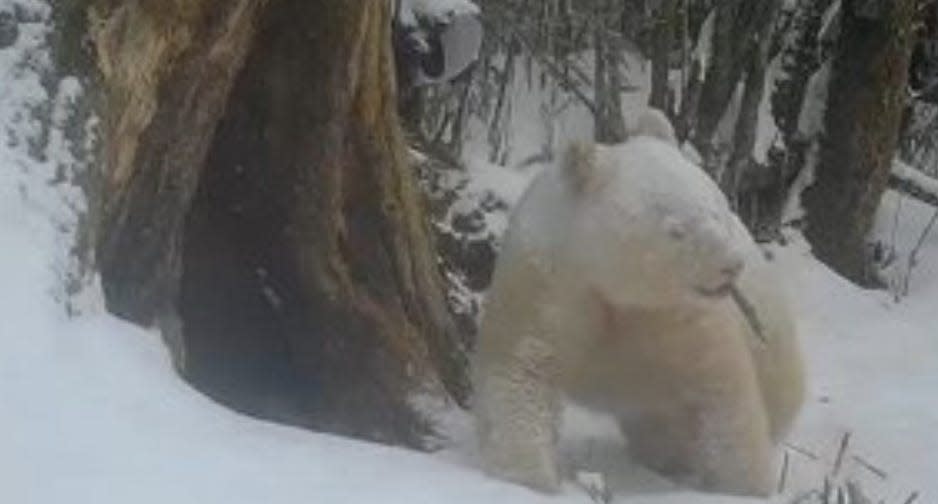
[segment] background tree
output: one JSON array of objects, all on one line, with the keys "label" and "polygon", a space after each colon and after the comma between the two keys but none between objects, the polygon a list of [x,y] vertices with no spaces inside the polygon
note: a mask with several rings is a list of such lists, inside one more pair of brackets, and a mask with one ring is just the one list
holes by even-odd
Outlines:
[{"label": "background tree", "polygon": [[465,399],[464,355],[445,303],[436,257],[398,125],[391,40],[391,2],[307,0],[100,0],[92,7],[90,31],[106,91],[105,180],[97,253],[109,310],[136,323],[162,325],[180,370],[193,384],[219,400],[249,413],[373,439],[419,445],[427,427],[410,403],[414,393]]},{"label": "background tree", "polygon": [[815,183],[806,192],[804,201],[808,217],[806,234],[819,258],[849,279],[867,285],[871,281],[866,240],[891,170],[903,114],[908,98],[906,87],[911,53],[915,39],[913,23],[917,12],[917,0],[898,0],[891,2],[844,0],[841,6],[840,33],[834,50],[830,88],[837,91],[829,94],[825,118],[825,135],[822,142]]}]

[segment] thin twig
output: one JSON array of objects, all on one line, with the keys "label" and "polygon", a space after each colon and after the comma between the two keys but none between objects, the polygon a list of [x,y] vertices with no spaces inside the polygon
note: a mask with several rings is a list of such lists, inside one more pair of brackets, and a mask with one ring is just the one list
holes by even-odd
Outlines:
[{"label": "thin twig", "polygon": [[787,478],[789,470],[790,459],[789,452],[785,451],[783,455],[783,462],[780,473],[779,481],[777,489],[777,493],[782,493],[786,488]]},{"label": "thin twig", "polygon": [[897,201],[896,209],[894,217],[893,222],[890,241],[890,250],[893,255],[897,254],[896,253],[896,248],[898,227],[901,213],[902,209],[902,204],[905,197],[901,192]]},{"label": "thin twig", "polygon": [[903,290],[905,295],[907,296],[909,292],[909,285],[913,270],[918,262],[918,253],[924,244],[925,240],[938,220],[938,209],[936,209],[928,223],[921,234],[915,246],[910,253],[908,261],[908,269]]},{"label": "thin twig", "polygon": [[833,469],[832,474],[836,476],[841,468],[843,460],[849,444],[852,433],[850,432],[846,432],[841,439],[840,445]]},{"label": "thin twig", "polygon": [[805,448],[793,444],[791,443],[785,442],[781,444],[787,448],[808,458],[812,460],[819,460],[819,456]]},{"label": "thin twig", "polygon": [[872,473],[884,480],[888,478],[888,474],[882,469],[874,465],[865,459],[857,455],[852,455],[851,458],[860,465]]},{"label": "thin twig", "polygon": [[903,503],[904,504],[911,504],[917,500],[919,496],[919,492],[917,491],[913,491],[909,496]]},{"label": "thin twig", "polygon": [[740,309],[754,333],[763,345],[768,344],[768,339],[754,307],[736,285],[731,286],[731,294],[733,299]]},{"label": "thin twig", "polygon": [[[889,258],[887,258],[882,267],[888,267],[895,259],[898,255],[897,250],[897,236],[900,217],[902,209],[902,204],[905,197],[901,192],[897,202],[893,223],[889,247]],[[898,284],[898,279],[895,274],[890,281],[890,287],[893,292],[894,302],[899,303],[901,296],[900,286]]]}]

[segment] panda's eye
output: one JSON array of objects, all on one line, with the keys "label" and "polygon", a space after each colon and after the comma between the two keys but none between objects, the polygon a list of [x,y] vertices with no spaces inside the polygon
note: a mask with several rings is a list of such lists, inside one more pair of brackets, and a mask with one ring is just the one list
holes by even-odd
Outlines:
[{"label": "panda's eye", "polygon": [[685,228],[678,226],[671,226],[668,230],[669,236],[674,239],[679,241],[683,241],[686,237],[687,234]]}]

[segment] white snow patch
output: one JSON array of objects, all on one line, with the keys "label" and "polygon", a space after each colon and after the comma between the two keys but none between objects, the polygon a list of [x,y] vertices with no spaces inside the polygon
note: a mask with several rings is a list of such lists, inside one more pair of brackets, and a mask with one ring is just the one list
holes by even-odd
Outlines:
[{"label": "white snow patch", "polygon": [[755,161],[760,164],[765,165],[768,161],[767,157],[770,149],[779,141],[780,133],[772,112],[771,97],[775,90],[776,83],[784,77],[784,71],[782,67],[782,55],[780,54],[770,62],[766,72],[763,93],[758,112],[756,128],[756,135],[752,154]]},{"label": "white snow patch", "polygon": [[713,45],[713,38],[715,27],[716,8],[707,17],[702,25],[697,43],[693,53],[693,59],[699,63],[701,72],[699,78],[701,81],[705,81],[712,55]]},{"label": "white snow patch", "polygon": [[840,32],[842,6],[841,8],[841,0],[835,0],[827,9],[822,16],[821,25],[818,34],[818,40],[825,44],[830,44],[835,42]]},{"label": "white snow patch", "polygon": [[745,91],[745,82],[741,81],[737,83],[732,96],[723,113],[712,138],[710,140],[711,144],[718,147],[723,147],[725,151],[734,144],[735,132],[741,110],[742,102]]},{"label": "white snow patch", "polygon": [[491,191],[501,199],[511,204],[518,201],[532,179],[542,167],[538,165],[529,167],[525,170],[508,168],[498,165],[492,164],[480,159],[471,159],[467,161],[470,174],[470,187],[478,191]]},{"label": "white snow patch", "polygon": [[807,139],[817,139],[824,130],[824,124],[831,72],[831,63],[828,61],[823,64],[810,78],[807,84],[805,94],[799,114],[798,121],[798,133]]},{"label": "white snow patch", "polygon": [[819,159],[819,154],[820,146],[819,142],[815,141],[809,147],[806,156],[805,164],[797,175],[789,190],[785,204],[782,213],[782,224],[789,224],[803,219],[806,214],[802,204],[802,198],[804,191],[812,185],[816,179],[816,170]]},{"label": "white snow patch", "polygon": [[828,60],[809,78],[799,113],[797,130],[800,137],[811,142],[804,165],[791,186],[782,214],[782,223],[790,223],[802,219],[805,214],[801,200],[803,192],[814,183],[817,165],[819,161],[820,147],[820,138],[825,130],[825,121],[826,109],[831,73],[831,64]]}]

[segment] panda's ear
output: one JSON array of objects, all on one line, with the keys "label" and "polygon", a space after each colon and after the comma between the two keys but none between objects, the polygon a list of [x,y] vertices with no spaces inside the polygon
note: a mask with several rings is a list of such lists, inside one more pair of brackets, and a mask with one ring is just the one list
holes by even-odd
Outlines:
[{"label": "panda's ear", "polygon": [[656,138],[674,146],[678,146],[677,136],[673,127],[667,116],[660,110],[653,108],[647,108],[638,118],[635,127],[630,133],[630,136],[636,137],[643,136]]},{"label": "panda's ear", "polygon": [[576,141],[571,143],[566,152],[563,162],[564,163],[563,170],[567,176],[574,190],[579,193],[587,191],[592,184],[596,167],[596,148],[595,144],[583,141]]}]

